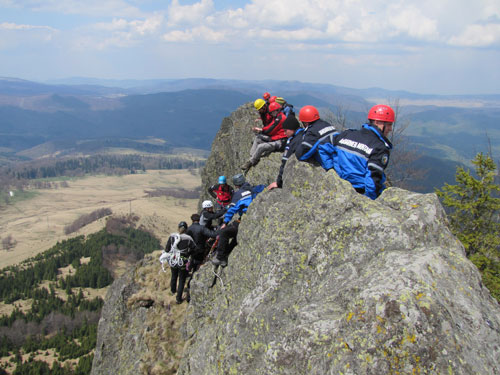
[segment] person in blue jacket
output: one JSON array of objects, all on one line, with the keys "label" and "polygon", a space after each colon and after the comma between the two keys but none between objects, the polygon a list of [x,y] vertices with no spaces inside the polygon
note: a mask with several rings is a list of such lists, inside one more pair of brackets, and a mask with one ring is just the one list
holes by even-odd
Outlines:
[{"label": "person in blue jacket", "polygon": [[385,188],[384,183],[386,179],[384,171],[388,164],[392,146],[391,142],[387,138],[392,129],[393,124],[395,120],[395,114],[392,108],[386,105],[376,105],[370,109],[367,117],[369,122],[363,125],[360,130],[349,129],[344,131],[336,136],[333,145],[335,150],[331,154],[330,160],[333,161],[333,167],[340,177],[348,181],[352,184],[356,191],[367,196],[372,199],[376,199]]},{"label": "person in blue jacket", "polygon": [[[237,244],[237,235],[241,216],[247,211],[248,207],[256,195],[264,189],[265,185],[259,185],[252,187],[246,180],[243,174],[238,174],[233,177],[233,184],[237,189],[232,196],[232,200],[224,217],[224,222],[219,231],[219,243],[216,251],[216,255],[212,261],[213,265],[220,265],[223,267],[227,266],[227,260],[229,255]],[[231,221],[236,214],[239,214],[239,219]]]},{"label": "person in blue jacket", "polygon": [[306,127],[303,133],[302,140],[298,145],[295,154],[298,160],[316,164],[320,164],[326,169],[330,169],[333,165],[324,165],[322,160],[319,155],[324,145],[332,144],[334,135],[337,134],[335,127],[329,123],[321,119],[317,108],[311,105],[305,105],[299,112],[299,119],[304,125]]}]

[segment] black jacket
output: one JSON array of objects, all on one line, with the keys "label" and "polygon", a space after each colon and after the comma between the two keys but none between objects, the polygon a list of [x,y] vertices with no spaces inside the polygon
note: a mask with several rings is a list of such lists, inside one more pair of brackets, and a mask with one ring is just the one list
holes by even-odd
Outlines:
[{"label": "black jacket", "polygon": [[208,238],[215,238],[218,232],[210,230],[198,222],[195,222],[188,228],[186,233],[191,236],[194,241],[196,245],[195,252],[191,255],[194,259],[199,261],[203,261],[205,252],[205,244]]},{"label": "black jacket", "polygon": [[[196,249],[196,245],[192,237],[186,234],[180,234],[181,238],[177,246],[178,249],[181,253],[182,257],[186,258],[194,253],[195,249]],[[165,246],[165,251],[169,252],[171,249],[175,241],[175,237],[179,233],[173,233],[169,238]]]},{"label": "black jacket", "polygon": [[211,212],[205,209],[201,212],[200,217],[200,223],[201,225],[206,227],[211,230],[213,228],[213,224],[212,221],[219,218],[225,214],[226,210],[224,209],[219,210],[214,212]]},{"label": "black jacket", "polygon": [[297,147],[295,154],[298,160],[312,162],[315,160],[310,155],[306,155],[313,147],[317,142],[331,135],[336,132],[335,127],[329,123],[320,119],[318,119],[307,127],[303,133],[302,140]]}]

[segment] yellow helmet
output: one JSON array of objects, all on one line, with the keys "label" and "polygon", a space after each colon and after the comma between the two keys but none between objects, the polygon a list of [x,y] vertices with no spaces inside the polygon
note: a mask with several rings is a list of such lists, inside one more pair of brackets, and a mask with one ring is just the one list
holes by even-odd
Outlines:
[{"label": "yellow helmet", "polygon": [[256,110],[260,110],[266,103],[264,99],[258,98],[260,99],[256,99],[254,103],[254,106]]}]

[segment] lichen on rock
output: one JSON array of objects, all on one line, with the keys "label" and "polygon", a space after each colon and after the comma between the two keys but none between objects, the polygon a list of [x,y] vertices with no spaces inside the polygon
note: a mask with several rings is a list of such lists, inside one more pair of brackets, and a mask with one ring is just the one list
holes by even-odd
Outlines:
[{"label": "lichen on rock", "polygon": [[[485,287],[475,266],[466,258],[463,247],[447,228],[446,215],[435,194],[420,194],[390,187],[375,201],[359,194],[335,173],[297,160],[292,157],[285,167],[283,188],[260,193],[242,218],[238,236],[238,245],[229,256],[229,263],[214,287],[209,289],[214,276],[211,264],[204,264],[191,283],[191,300],[182,330],[186,343],[178,372],[182,375],[219,374],[500,374],[500,308]],[[203,191],[200,200],[206,199],[206,188],[215,182],[219,175],[231,176],[240,172],[239,167],[247,158],[253,137],[251,130],[256,115],[250,104],[245,104],[224,120],[203,173]],[[246,175],[251,184],[269,183],[275,180],[280,164],[280,154],[276,153],[265,158]],[[103,319],[126,319],[145,307],[124,307],[109,315],[107,308],[103,309]],[[130,331],[118,332],[114,340],[123,342],[135,332],[132,324]],[[115,291],[126,290],[127,280],[113,283]],[[116,353],[109,351],[95,354],[101,361]],[[120,303],[119,299],[108,299],[107,304]]]}]

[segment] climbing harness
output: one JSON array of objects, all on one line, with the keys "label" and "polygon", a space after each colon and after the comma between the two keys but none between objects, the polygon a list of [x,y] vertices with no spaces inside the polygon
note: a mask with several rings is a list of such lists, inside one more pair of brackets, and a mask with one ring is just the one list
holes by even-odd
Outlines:
[{"label": "climbing harness", "polygon": [[161,264],[163,272],[166,272],[165,268],[165,264],[171,267],[183,267],[185,264],[185,260],[182,255],[182,253],[177,246],[181,239],[181,235],[177,233],[172,235],[174,238],[170,251],[166,253],[165,249],[160,256],[159,260]]},{"label": "climbing harness", "polygon": [[184,260],[179,250],[172,250],[168,252],[163,251],[159,258],[162,268],[163,272],[167,272],[166,271],[164,267],[166,263],[168,266],[173,267],[181,267],[185,265]]}]

